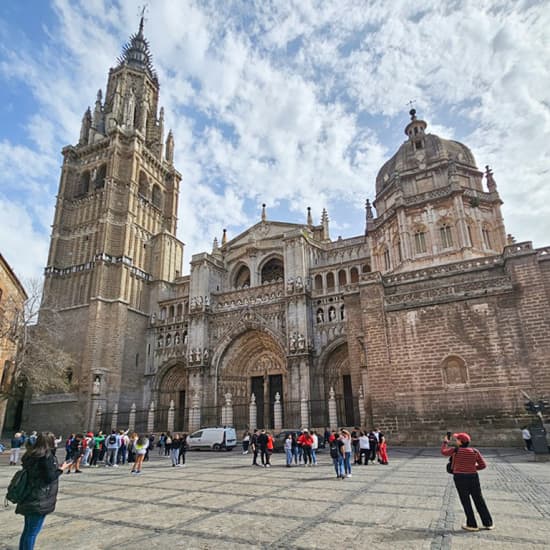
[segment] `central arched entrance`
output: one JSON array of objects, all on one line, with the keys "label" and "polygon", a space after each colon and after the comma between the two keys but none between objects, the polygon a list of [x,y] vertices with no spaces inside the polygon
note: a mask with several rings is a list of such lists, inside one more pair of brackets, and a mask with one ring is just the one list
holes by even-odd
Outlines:
[{"label": "central arched entrance", "polygon": [[160,382],[157,391],[157,409],[155,423],[156,425],[166,427],[168,420],[168,412],[171,400],[174,404],[174,430],[177,432],[183,431],[187,428],[186,421],[186,411],[189,406],[187,392],[187,375],[184,363],[177,363],[173,365],[166,365],[161,371]]},{"label": "central arched entrance", "polygon": [[223,404],[225,394],[230,393],[233,397],[233,413],[235,426],[240,429],[249,426],[249,406],[252,393],[255,395],[257,407],[257,428],[272,428],[274,424],[273,409],[276,394],[279,393],[283,411],[283,425],[284,423],[284,403],[287,397],[286,382],[286,357],[281,347],[269,333],[261,330],[252,329],[242,334],[233,340],[222,357],[217,389],[218,395],[218,403]]},{"label": "central arched entrance", "polygon": [[347,426],[354,426],[356,422],[354,411],[354,403],[348,351],[347,343],[342,343],[331,352],[326,361],[324,372],[324,379],[327,397],[331,387],[334,389],[337,405],[338,420],[339,424]]}]

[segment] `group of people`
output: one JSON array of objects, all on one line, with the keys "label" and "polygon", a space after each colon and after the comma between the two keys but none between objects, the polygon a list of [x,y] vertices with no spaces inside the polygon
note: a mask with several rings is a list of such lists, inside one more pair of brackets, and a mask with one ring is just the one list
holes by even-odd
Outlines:
[{"label": "group of people", "polygon": [[264,429],[261,430],[255,429],[252,434],[244,434],[249,436],[249,443],[246,447],[246,453],[250,449],[253,455],[253,460],[252,465],[259,466],[258,461],[258,457],[260,457],[262,467],[269,468],[271,467],[271,457],[274,451],[274,439],[272,434]]}]

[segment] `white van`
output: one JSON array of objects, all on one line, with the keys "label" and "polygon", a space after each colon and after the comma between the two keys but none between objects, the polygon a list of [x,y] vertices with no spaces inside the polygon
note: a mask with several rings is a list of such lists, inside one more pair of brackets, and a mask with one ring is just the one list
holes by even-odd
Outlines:
[{"label": "white van", "polygon": [[210,428],[203,428],[193,433],[188,436],[188,443],[189,449],[205,449],[220,450],[224,449],[230,452],[237,444],[236,432],[234,428],[230,427],[212,427]]}]

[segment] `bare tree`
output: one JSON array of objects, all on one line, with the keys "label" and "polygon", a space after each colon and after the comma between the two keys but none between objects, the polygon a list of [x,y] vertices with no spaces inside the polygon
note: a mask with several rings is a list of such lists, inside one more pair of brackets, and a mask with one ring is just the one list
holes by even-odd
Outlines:
[{"label": "bare tree", "polygon": [[23,307],[14,300],[8,300],[0,317],[0,340],[7,338],[16,344],[15,360],[9,367],[9,372],[4,374],[0,392],[0,399],[6,399],[21,392],[21,387],[29,387],[34,394],[57,391],[67,391],[70,385],[75,362],[72,356],[64,350],[61,344],[64,331],[61,317],[55,308],[42,308],[40,325],[36,323],[41,309],[41,280],[31,279],[25,285],[28,295]]}]

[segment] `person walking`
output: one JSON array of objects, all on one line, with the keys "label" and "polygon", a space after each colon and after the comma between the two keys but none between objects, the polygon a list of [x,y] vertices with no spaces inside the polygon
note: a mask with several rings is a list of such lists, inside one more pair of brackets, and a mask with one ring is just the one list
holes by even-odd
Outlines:
[{"label": "person walking", "polygon": [[532,451],[533,447],[532,442],[532,437],[530,431],[527,426],[525,426],[521,428],[522,438],[524,443],[524,447],[526,451]]},{"label": "person walking", "polygon": [[329,439],[329,447],[330,455],[332,459],[336,474],[337,479],[344,479],[344,459],[345,453],[344,444],[341,438],[338,434],[333,432],[333,433]]},{"label": "person walking", "polygon": [[274,440],[271,433],[268,432],[266,435],[267,435],[266,447],[266,462],[265,467],[270,469],[271,465],[271,457],[274,451]]},{"label": "person walking", "polygon": [[248,430],[244,432],[242,440],[242,450],[243,448],[242,454],[248,454],[249,447],[250,443],[250,434]]},{"label": "person walking", "polygon": [[381,435],[380,438],[378,450],[379,459],[379,463],[383,465],[388,465],[387,444],[386,439],[384,435]]},{"label": "person walking", "polygon": [[344,468],[345,474],[348,479],[352,477],[351,463],[352,447],[352,441],[350,432],[342,428],[341,433],[341,439],[344,445]]},{"label": "person walking", "polygon": [[186,453],[188,449],[188,435],[187,433],[183,433],[181,437],[181,441],[178,460],[178,465],[179,465],[181,461],[181,466],[185,466],[186,462]]},{"label": "person walking", "polygon": [[10,463],[10,465],[17,465],[19,458],[22,445],[23,447],[24,440],[21,433],[17,432],[11,440]]},{"label": "person walking", "polygon": [[319,438],[317,433],[314,429],[311,434],[312,439],[311,454],[313,466],[317,466],[317,452],[319,445]]},{"label": "person walking", "polygon": [[443,440],[441,448],[442,455],[452,458],[452,471],[457,492],[466,516],[466,524],[461,527],[467,531],[479,531],[471,500],[472,499],[479,514],[484,528],[490,530],[494,528],[493,520],[482,495],[478,471],[486,468],[486,463],[480,452],[476,449],[470,447],[471,439],[466,432],[452,434],[456,441],[456,446],[449,445],[450,441],[448,437]]},{"label": "person walking", "polygon": [[292,446],[293,448],[293,438],[291,433],[288,433],[286,438],[284,442],[284,448],[286,456],[286,465],[287,467],[291,467],[293,455]]},{"label": "person walking", "polygon": [[259,449],[260,453],[261,461],[263,467],[266,467],[269,462],[267,454],[267,447],[268,437],[266,432],[263,428],[260,433],[257,440],[257,445]]},{"label": "person walking", "polygon": [[257,458],[258,458],[259,449],[258,440],[259,436],[257,428],[256,430],[255,428],[251,437],[251,448],[253,455],[253,460],[252,465],[254,465],[258,466]]},{"label": "person walking", "polygon": [[149,443],[149,438],[145,436],[141,436],[134,444],[135,452],[135,462],[131,471],[131,473],[137,475],[141,474],[142,467],[145,455],[147,451]]},{"label": "person walking", "polygon": [[181,440],[179,435],[175,434],[172,440],[170,451],[170,456],[173,467],[179,466],[179,459],[181,444]]},{"label": "person walking", "polygon": [[46,516],[54,511],[56,505],[58,489],[58,477],[71,465],[65,462],[59,467],[53,451],[55,447],[55,436],[49,432],[38,434],[34,447],[29,448],[22,458],[23,469],[27,471],[28,481],[32,487],[26,499],[17,505],[15,513],[24,516],[24,527],[20,539],[19,550],[32,550],[35,545],[36,539],[44,523]]}]

